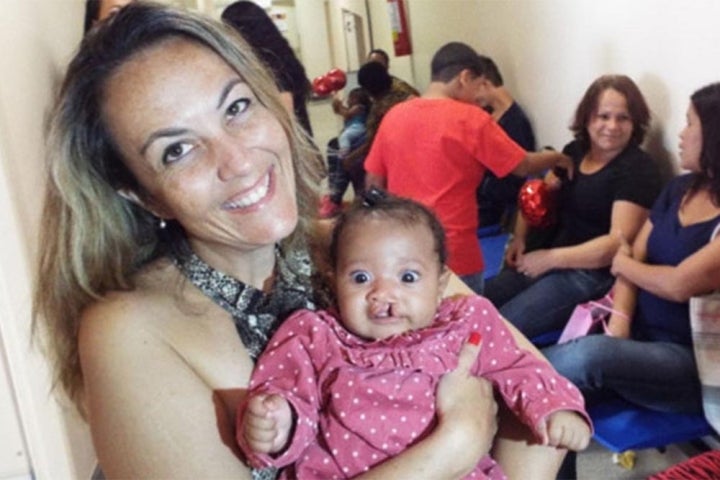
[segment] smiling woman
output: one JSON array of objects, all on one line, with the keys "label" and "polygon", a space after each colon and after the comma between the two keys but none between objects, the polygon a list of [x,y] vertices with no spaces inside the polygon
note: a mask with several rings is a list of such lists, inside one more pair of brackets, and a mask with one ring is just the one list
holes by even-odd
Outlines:
[{"label": "smiling woman", "polygon": [[[273,258],[273,243],[293,233],[298,216],[295,198],[295,181],[288,138],[279,121],[257,98],[247,83],[228,64],[206,47],[180,39],[171,39],[149,48],[117,69],[107,82],[105,99],[102,110],[109,131],[125,163],[140,185],[142,194],[123,189],[123,193],[159,218],[174,221],[181,225],[193,251],[202,257],[228,270],[224,260],[229,255],[268,250],[267,258]],[[252,273],[240,270],[226,272],[241,278],[253,276],[248,283],[260,288],[273,269],[271,261],[268,267]],[[178,78],[182,81],[167,82],[167,78]],[[195,66],[188,71],[187,64]]]},{"label": "smiling woman", "polygon": [[554,189],[559,189],[557,230],[551,233],[542,248],[530,248],[529,229],[521,215],[517,217],[514,237],[506,253],[508,267],[486,283],[485,295],[499,307],[501,313],[522,332],[530,338],[562,329],[576,304],[601,297],[609,290],[613,282],[609,265],[622,237],[631,242],[647,217],[651,206],[661,187],[660,175],[656,162],[640,148],[650,121],[649,109],[641,92],[633,80],[624,75],[604,75],[595,80],[587,89],[577,108],[571,128],[576,138],[562,150],[574,161],[576,173],[572,179],[560,179],[550,172],[545,181]]},{"label": "smiling woman", "polygon": [[[35,302],[36,326],[44,330],[59,383],[88,418],[101,465],[110,477],[175,477],[188,474],[198,477],[245,476],[248,472],[229,443],[233,408],[246,384],[254,358],[285,311],[310,305],[308,259],[303,253],[321,165],[316,154],[279,100],[273,82],[246,44],[229,29],[182,11],[134,2],[88,34],[68,69],[53,117],[48,144],[50,177],[44,215],[43,249]],[[189,463],[182,460],[191,448],[197,454]]]}]

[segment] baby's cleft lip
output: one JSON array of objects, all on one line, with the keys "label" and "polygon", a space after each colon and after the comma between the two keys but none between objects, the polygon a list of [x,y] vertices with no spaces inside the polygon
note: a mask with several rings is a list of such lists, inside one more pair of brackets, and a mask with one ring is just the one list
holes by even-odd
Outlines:
[{"label": "baby's cleft lip", "polygon": [[369,310],[370,311],[370,315],[373,319],[380,318],[386,318],[391,316],[391,304],[384,302],[371,302]]},{"label": "baby's cleft lip", "polygon": [[240,194],[234,196],[228,201],[223,204],[223,209],[234,209],[251,207],[259,203],[267,197],[270,190],[272,167],[251,187]]}]

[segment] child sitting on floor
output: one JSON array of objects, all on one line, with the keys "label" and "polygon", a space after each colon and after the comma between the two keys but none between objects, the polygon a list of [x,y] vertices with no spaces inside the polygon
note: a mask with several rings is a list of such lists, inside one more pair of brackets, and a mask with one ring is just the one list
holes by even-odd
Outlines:
[{"label": "child sitting on floor", "polygon": [[[330,251],[337,308],[324,311],[299,310],[281,325],[258,361],[251,380],[249,393],[238,413],[237,441],[254,467],[284,467],[283,478],[351,478],[399,453],[424,437],[436,425],[435,394],[440,377],[458,367],[458,351],[467,340],[483,345],[470,372],[490,381],[509,408],[534,431],[540,443],[579,451],[588,445],[591,430],[580,392],[570,383],[556,373],[548,363],[519,348],[492,304],[483,297],[472,296],[442,299],[448,277],[444,231],[435,216],[421,204],[373,190],[339,217],[334,231]],[[497,463],[486,455],[468,478],[505,478]]]},{"label": "child sitting on floor", "polygon": [[365,89],[359,87],[350,90],[346,106],[338,96],[333,99],[333,110],[344,119],[343,129],[337,138],[330,141],[328,145],[328,169],[329,175],[328,180],[330,194],[322,198],[320,214],[321,218],[331,217],[341,212],[342,199],[351,180],[357,193],[362,179],[353,179],[343,164],[343,160],[351,150],[361,145],[365,140],[367,131],[366,126],[367,115],[371,105],[371,98]]}]

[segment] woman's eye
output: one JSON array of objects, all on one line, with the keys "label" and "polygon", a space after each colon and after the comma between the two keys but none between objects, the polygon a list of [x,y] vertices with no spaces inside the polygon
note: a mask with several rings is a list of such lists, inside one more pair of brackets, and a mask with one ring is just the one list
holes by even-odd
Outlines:
[{"label": "woman's eye", "polygon": [[189,153],[192,149],[192,145],[188,143],[175,143],[170,145],[164,150],[162,159],[163,163],[167,164],[172,163],[180,159]]},{"label": "woman's eye", "polygon": [[362,284],[368,282],[370,278],[369,274],[366,272],[361,271],[359,272],[354,272],[351,274],[351,278],[354,283],[358,284]]},{"label": "woman's eye", "polygon": [[414,271],[406,271],[408,272],[404,272],[401,276],[401,281],[404,283],[413,283],[418,281],[420,277],[419,273]]},{"label": "woman's eye", "polygon": [[240,98],[232,103],[227,109],[226,113],[228,117],[234,117],[242,113],[247,110],[250,104],[250,98]]}]

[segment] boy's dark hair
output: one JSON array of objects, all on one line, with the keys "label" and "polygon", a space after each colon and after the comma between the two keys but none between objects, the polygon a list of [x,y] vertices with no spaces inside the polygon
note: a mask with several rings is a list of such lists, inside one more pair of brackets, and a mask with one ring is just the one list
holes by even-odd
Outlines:
[{"label": "boy's dark hair", "polygon": [[330,267],[334,270],[337,265],[339,245],[343,232],[350,226],[364,221],[370,218],[380,218],[395,221],[405,226],[415,226],[422,223],[431,231],[434,241],[434,248],[441,268],[445,265],[447,258],[447,252],[445,232],[440,222],[432,211],[423,205],[413,200],[392,195],[384,191],[375,188],[371,188],[356,199],[354,203],[340,215],[333,230],[330,248]]},{"label": "boy's dark hair", "polygon": [[392,79],[383,65],[377,62],[368,62],[361,67],[358,72],[358,83],[364,88],[373,96],[378,96],[390,90],[392,83]]},{"label": "boy's dark hair", "polygon": [[483,67],[484,71],[483,76],[491,83],[496,87],[500,87],[503,86],[503,79],[497,66],[493,60],[489,57],[481,55],[479,57],[483,63]]},{"label": "boy's dark hair", "polygon": [[484,75],[485,71],[485,64],[479,55],[469,46],[460,42],[450,42],[439,49],[435,54],[431,62],[431,80],[447,83],[456,77],[463,70],[468,69],[476,76]]},{"label": "boy's dark hair", "polygon": [[368,58],[369,57],[374,54],[376,54],[384,58],[385,64],[389,64],[389,56],[386,51],[382,50],[384,49],[374,48],[376,49],[372,49],[368,54]]}]

